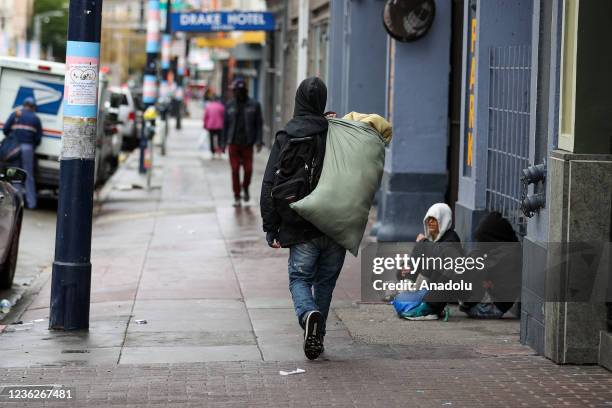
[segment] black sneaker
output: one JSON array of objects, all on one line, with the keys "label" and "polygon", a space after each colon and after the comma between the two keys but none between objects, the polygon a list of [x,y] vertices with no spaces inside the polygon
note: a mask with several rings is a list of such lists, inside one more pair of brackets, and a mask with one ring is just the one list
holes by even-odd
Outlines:
[{"label": "black sneaker", "polygon": [[313,360],[319,357],[323,350],[323,345],[321,339],[321,331],[323,323],[323,317],[321,313],[315,310],[308,313],[305,320],[304,345],[304,351],[305,355],[308,359]]},{"label": "black sneaker", "polygon": [[243,197],[242,197],[245,203],[250,201],[250,195],[248,189],[249,188],[243,188]]}]

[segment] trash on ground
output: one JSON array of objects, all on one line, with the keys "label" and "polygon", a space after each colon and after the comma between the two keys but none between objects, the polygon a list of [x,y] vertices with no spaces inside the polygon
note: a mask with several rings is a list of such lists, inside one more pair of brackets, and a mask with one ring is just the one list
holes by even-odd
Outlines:
[{"label": "trash on ground", "polygon": [[10,324],[15,325],[22,325],[23,323],[23,321],[19,320],[21,321],[16,321]]},{"label": "trash on ground", "polygon": [[116,190],[121,191],[140,190],[144,189],[143,186],[136,184],[118,184],[113,187]]},{"label": "trash on ground", "polygon": [[10,301],[6,299],[2,299],[1,301],[0,299],[0,313],[4,314],[8,314],[10,312],[12,305]]},{"label": "trash on ground", "polygon": [[44,322],[46,319],[41,318],[39,319],[32,320],[33,323]]},{"label": "trash on ground", "polygon": [[142,319],[139,319],[135,320],[135,323],[141,325],[147,324],[148,323],[147,320]]},{"label": "trash on ground", "polygon": [[298,368],[296,370],[288,372],[283,370],[279,371],[279,374],[283,376],[293,375],[297,374],[301,374],[306,372],[305,370]]}]

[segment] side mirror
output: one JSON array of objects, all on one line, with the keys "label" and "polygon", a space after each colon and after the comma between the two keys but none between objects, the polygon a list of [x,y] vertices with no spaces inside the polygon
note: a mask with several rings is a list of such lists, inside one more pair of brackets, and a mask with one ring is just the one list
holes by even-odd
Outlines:
[{"label": "side mirror", "polygon": [[24,184],[28,176],[26,171],[22,170],[22,169],[14,167],[10,167],[6,169],[5,174],[5,178],[8,182],[13,183],[19,183]]}]

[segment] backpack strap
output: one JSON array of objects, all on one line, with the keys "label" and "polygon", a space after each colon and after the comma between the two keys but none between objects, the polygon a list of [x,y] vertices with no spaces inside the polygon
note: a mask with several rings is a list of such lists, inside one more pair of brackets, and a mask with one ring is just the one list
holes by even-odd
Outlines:
[{"label": "backpack strap", "polygon": [[281,149],[286,143],[288,139],[288,135],[286,131],[282,130],[281,130],[277,132],[275,137],[279,142]]}]

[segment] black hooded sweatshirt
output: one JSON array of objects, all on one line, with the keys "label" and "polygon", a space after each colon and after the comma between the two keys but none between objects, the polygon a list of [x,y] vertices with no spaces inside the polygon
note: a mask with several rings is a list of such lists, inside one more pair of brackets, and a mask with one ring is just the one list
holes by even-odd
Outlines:
[{"label": "black hooded sweatshirt", "polygon": [[[278,233],[278,240],[283,247],[287,247],[308,241],[323,235],[317,228],[305,220],[296,224],[285,224],[274,207],[271,193],[278,164],[280,152],[284,146],[281,141],[296,137],[303,137],[317,135],[322,138],[322,143],[324,147],[328,128],[328,122],[324,115],[327,99],[327,88],[323,81],[314,76],[303,81],[298,88],[295,100],[294,117],[287,124],[284,130],[278,132],[269,157],[263,180],[260,201],[261,214],[263,221],[263,231],[268,232]],[[287,136],[278,138],[282,134]]]},{"label": "black hooded sweatshirt", "polygon": [[[474,234],[477,244],[470,256],[474,258],[487,255],[486,267],[480,279],[490,281],[492,285],[488,292],[495,304],[503,313],[511,308],[514,302],[510,301],[520,299],[520,294],[522,279],[522,250],[517,236],[511,224],[498,212],[492,212],[482,220]],[[472,294],[473,301],[480,301],[485,294],[474,290]],[[476,290],[479,285],[475,285]]]}]

